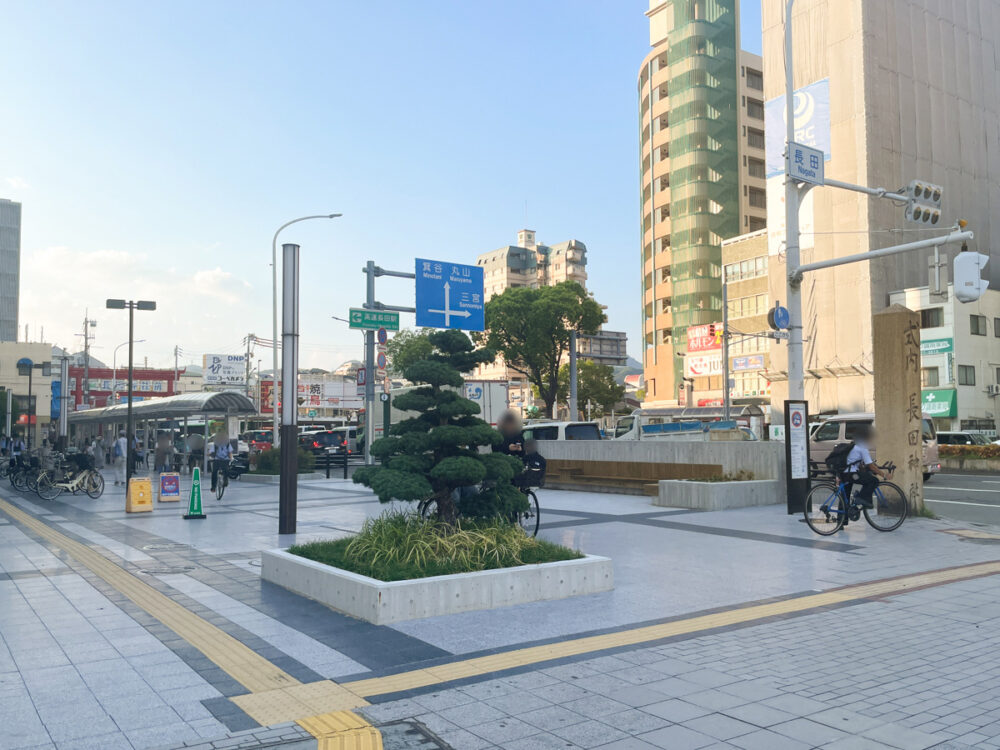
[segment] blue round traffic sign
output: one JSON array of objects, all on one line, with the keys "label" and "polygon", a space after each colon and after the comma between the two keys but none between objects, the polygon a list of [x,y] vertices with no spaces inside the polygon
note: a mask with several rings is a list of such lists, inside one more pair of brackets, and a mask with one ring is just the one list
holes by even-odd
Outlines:
[{"label": "blue round traffic sign", "polygon": [[387,330],[384,328],[379,328],[377,332],[377,340],[379,345],[385,345],[387,342]]},{"label": "blue round traffic sign", "polygon": [[377,356],[377,367],[380,369],[385,369],[387,362],[386,353],[380,352]]},{"label": "blue round traffic sign", "polygon": [[788,329],[790,322],[790,315],[788,309],[779,305],[773,309],[773,317],[775,325],[778,329]]}]

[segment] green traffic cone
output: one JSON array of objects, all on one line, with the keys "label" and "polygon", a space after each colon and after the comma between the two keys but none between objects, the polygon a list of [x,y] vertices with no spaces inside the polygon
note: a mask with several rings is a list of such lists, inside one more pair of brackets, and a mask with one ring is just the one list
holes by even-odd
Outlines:
[{"label": "green traffic cone", "polygon": [[192,484],[190,493],[188,513],[183,516],[184,519],[202,519],[207,518],[202,509],[201,486],[200,470],[199,467],[193,467]]}]

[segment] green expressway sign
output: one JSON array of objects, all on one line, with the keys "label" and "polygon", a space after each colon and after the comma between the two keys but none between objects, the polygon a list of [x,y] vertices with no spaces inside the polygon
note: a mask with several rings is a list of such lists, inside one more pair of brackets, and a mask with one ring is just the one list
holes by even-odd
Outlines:
[{"label": "green expressway sign", "polygon": [[349,312],[349,327],[355,329],[361,329],[376,330],[382,328],[393,331],[399,331],[399,312],[351,308]]}]

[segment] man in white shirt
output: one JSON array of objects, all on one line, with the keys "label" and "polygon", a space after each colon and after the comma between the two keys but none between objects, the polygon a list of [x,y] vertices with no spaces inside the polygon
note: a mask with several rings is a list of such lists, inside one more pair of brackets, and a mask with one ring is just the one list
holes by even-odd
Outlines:
[{"label": "man in white shirt", "polygon": [[854,481],[861,486],[857,496],[861,504],[868,509],[873,507],[872,495],[880,477],[885,479],[886,475],[874,462],[871,453],[875,435],[874,428],[868,425],[863,425],[858,427],[855,437],[854,446],[848,454],[847,463],[847,473],[855,476]]}]

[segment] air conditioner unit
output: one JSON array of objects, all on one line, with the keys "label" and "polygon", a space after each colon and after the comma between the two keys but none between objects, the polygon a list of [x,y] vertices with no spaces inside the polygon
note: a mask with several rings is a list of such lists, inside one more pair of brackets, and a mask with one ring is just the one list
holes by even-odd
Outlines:
[{"label": "air conditioner unit", "polygon": [[992,395],[996,395],[1000,394],[1000,385],[987,385],[986,390],[987,394]]}]

